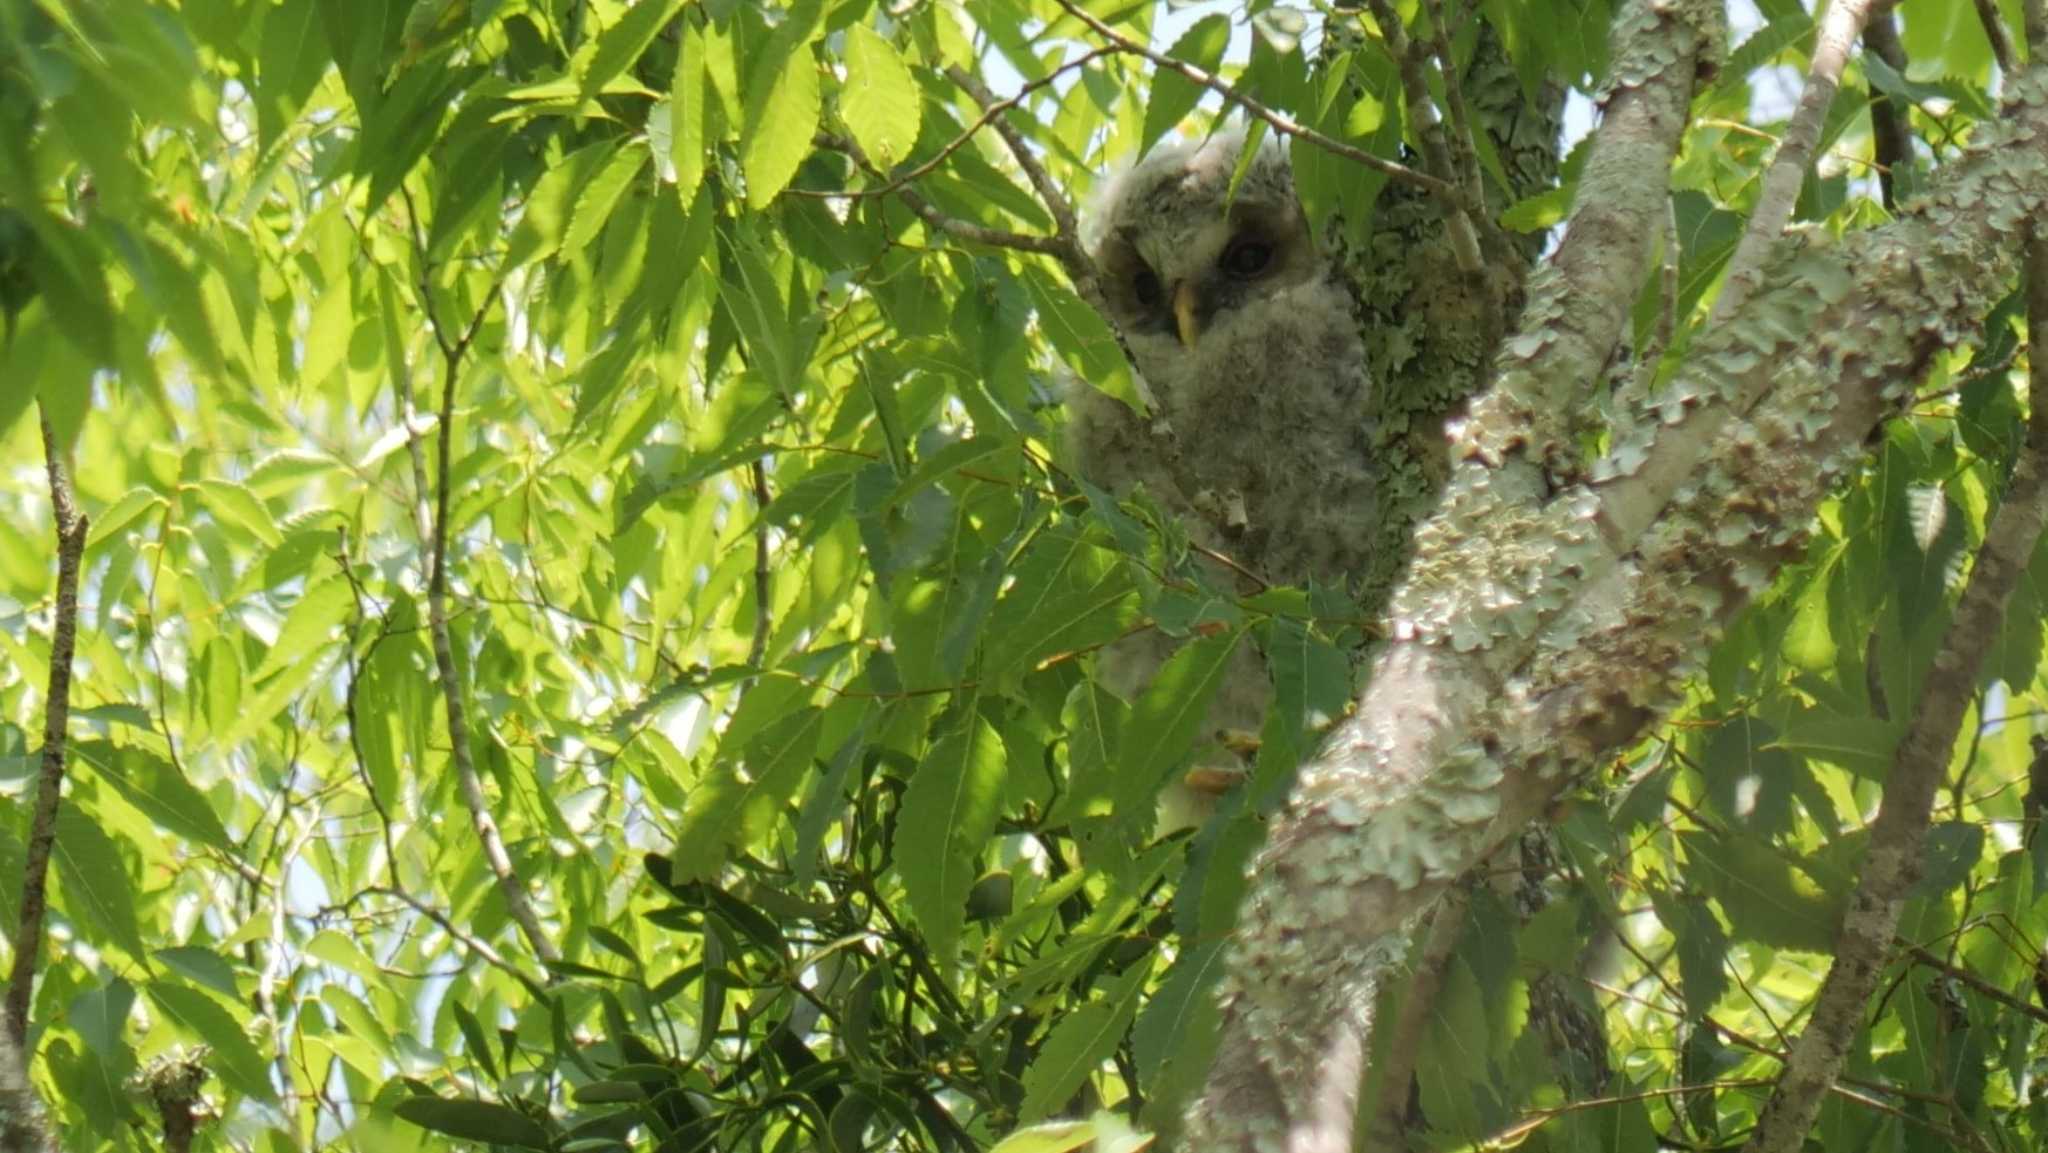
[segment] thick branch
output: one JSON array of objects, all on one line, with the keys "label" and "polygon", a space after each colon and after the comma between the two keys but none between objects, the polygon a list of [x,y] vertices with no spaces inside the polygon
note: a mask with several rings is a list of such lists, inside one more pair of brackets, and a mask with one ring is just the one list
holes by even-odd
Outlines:
[{"label": "thick branch", "polygon": [[57,1149],[42,1102],[28,1079],[28,1061],[25,1053],[15,1040],[11,1030],[0,1030],[0,1151],[7,1153],[56,1153]]},{"label": "thick branch", "polygon": [[1677,378],[1621,426],[1594,478],[1557,487],[1532,468],[1525,413],[1534,398],[1573,396],[1589,376],[1581,359],[1544,335],[1556,312],[1530,308],[1523,331],[1502,350],[1510,365],[1458,435],[1460,463],[1444,505],[1423,530],[1358,709],[1307,767],[1254,870],[1222,996],[1225,1029],[1203,1098],[1188,1118],[1193,1146],[1205,1149],[1345,1150],[1349,1134],[1329,1134],[1308,1111],[1323,1109],[1327,1055],[1350,1040],[1355,1002],[1391,957],[1404,923],[1533,816],[1582,769],[1646,730],[1716,633],[1801,547],[1812,513],[1837,480],[1860,461],[1868,431],[1899,403],[1952,333],[1972,324],[2005,287],[2028,223],[2048,201],[2048,68],[2015,78],[2009,120],[1987,126],[1913,213],[1825,250],[1787,252],[1744,307],[1700,340]]},{"label": "thick branch", "polygon": [[1723,287],[1708,323],[1718,323],[1740,307],[1757,286],[1768,253],[1789,222],[1850,50],[1868,19],[1875,0],[1833,0],[1823,18],[1800,99],[1783,134],[1749,222],[1728,264]]},{"label": "thick branch", "polygon": [[38,412],[55,527],[58,568],[51,651],[45,699],[44,735],[34,807],[27,843],[19,919],[6,1003],[8,1036],[16,1047],[25,1047],[34,985],[47,909],[47,873],[55,839],[64,776],[72,668],[78,618],[78,588],[81,562],[88,531],[88,518],[77,506],[74,487],[46,412]]},{"label": "thick branch", "polygon": [[[1908,891],[1917,878],[1933,802],[1944,779],[1964,714],[1973,698],[1983,655],[1996,645],[2008,597],[2019,582],[2048,518],[2048,410],[2036,406],[2031,413],[2028,446],[1994,515],[1908,728],[1896,749],[1881,808],[1871,826],[1869,846],[1837,940],[1833,963],[1817,997],[1806,1028],[1788,1053],[1784,1071],[1746,1147],[1752,1153],[1790,1153],[1802,1146],[1828,1089],[1835,1083],[1863,1024],[1867,1003],[1889,961],[1894,934]],[[2048,332],[2048,237],[2028,244],[2028,308],[2030,332]],[[2048,400],[2048,358],[2031,351],[2031,395],[2037,406]]]}]

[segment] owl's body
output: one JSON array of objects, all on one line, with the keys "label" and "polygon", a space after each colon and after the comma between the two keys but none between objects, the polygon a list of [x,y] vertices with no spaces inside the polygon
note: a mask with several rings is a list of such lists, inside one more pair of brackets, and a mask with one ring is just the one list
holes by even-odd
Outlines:
[{"label": "owl's body", "polygon": [[1155,405],[1150,425],[1115,401],[1091,392],[1075,398],[1069,445],[1083,476],[1120,494],[1140,482],[1164,505],[1183,516],[1194,536],[1273,584],[1337,583],[1365,568],[1374,506],[1366,420],[1368,389],[1352,294],[1314,243],[1296,200],[1284,150],[1270,143],[1258,150],[1233,200],[1229,184],[1242,147],[1242,134],[1224,131],[1199,146],[1163,146],[1106,190],[1094,247],[1108,306]]},{"label": "owl's body", "polygon": [[[1367,412],[1369,389],[1352,292],[1314,243],[1296,197],[1284,149],[1269,142],[1256,153],[1233,198],[1229,186],[1244,143],[1241,133],[1227,130],[1198,145],[1163,146],[1107,186],[1093,228],[1093,249],[1108,309],[1141,376],[1154,412],[1143,419],[1120,403],[1084,386],[1069,398],[1068,452],[1082,476],[1120,496],[1141,484],[1156,502],[1179,517],[1190,536],[1268,583],[1342,585],[1368,569],[1376,517]],[[1209,732],[1259,731],[1270,692],[1263,664],[1246,645],[1209,708]],[[1127,696],[1141,689],[1176,643],[1155,633],[1141,633],[1105,650],[1097,667],[1106,685]],[[1196,753],[1210,767],[1230,759],[1222,745]],[[1212,572],[1223,587],[1248,583],[1220,566]]]}]

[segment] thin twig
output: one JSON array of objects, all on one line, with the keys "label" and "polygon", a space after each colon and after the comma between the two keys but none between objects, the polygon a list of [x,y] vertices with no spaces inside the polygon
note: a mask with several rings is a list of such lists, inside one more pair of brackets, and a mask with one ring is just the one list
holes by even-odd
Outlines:
[{"label": "thin twig", "polygon": [[765,658],[772,628],[773,573],[770,564],[771,557],[770,526],[764,514],[771,501],[764,461],[758,458],[749,465],[755,510],[755,557],[754,580],[756,599],[756,613],[747,661],[748,666],[758,669]]},{"label": "thin twig", "polygon": [[[1870,107],[1875,165],[1878,171],[1882,201],[1887,210],[1896,212],[1898,203],[1898,181],[1912,161],[1911,135],[1906,107],[1888,93],[1872,91]],[[1902,75],[1906,74],[1907,60],[1891,10],[1887,8],[1873,13],[1863,32],[1864,49]]]},{"label": "thin twig", "polygon": [[[1079,231],[1075,211],[1061,188],[1050,176],[1021,133],[1002,113],[1016,106],[1024,93],[1006,100],[998,99],[975,75],[956,64],[947,66],[945,74],[983,108],[984,116],[1002,139],[1013,158],[1053,217],[1058,235],[1078,245]],[[1089,52],[1065,67],[1092,59],[1112,50],[1099,49]]]},{"label": "thin twig", "polygon": [[[409,197],[406,201],[421,269],[418,289],[433,338],[443,354],[444,384],[436,432],[438,456],[435,484],[429,485],[409,369],[399,372],[397,383],[415,489],[414,524],[431,561],[428,578],[429,630],[449,731],[450,748],[459,788],[508,914],[523,933],[536,956],[549,966],[562,958],[559,949],[547,935],[510,858],[481,782],[471,749],[467,713],[454,660],[447,605],[447,550],[453,466],[452,425],[462,359],[500,293],[495,281],[459,337],[450,340],[432,308],[424,245]],[[431,498],[435,507],[431,517],[426,504]]]},{"label": "thin twig", "polygon": [[2016,49],[2010,31],[2005,24],[1996,0],[1975,0],[1975,7],[1981,24],[2001,73],[2007,76],[2012,75],[2018,66]]},{"label": "thin twig", "polygon": [[1638,352],[1630,386],[1634,394],[1645,394],[1653,384],[1664,355],[1671,347],[1676,335],[1680,288],[1680,244],[1675,201],[1667,201],[1667,214],[1659,281],[1659,307],[1655,329]]},{"label": "thin twig", "polygon": [[1794,207],[1852,45],[1861,34],[1875,0],[1833,0],[1823,18],[1800,99],[1782,137],[1751,218],[1727,266],[1724,283],[1707,323],[1715,326],[1733,314],[1761,281],[1767,253],[1784,231]]},{"label": "thin twig", "polygon": [[1000,118],[1003,113],[1021,104],[1027,97],[1053,83],[1061,76],[1104,57],[1121,54],[1124,50],[1119,47],[1098,47],[1056,68],[1045,76],[1025,84],[1012,97],[997,99],[978,83],[971,87],[959,77],[965,74],[958,66],[949,67],[946,74],[984,106],[981,115],[926,160],[886,178],[884,183],[875,187],[851,190],[785,189],[785,195],[830,199],[878,198],[897,193],[932,172],[973,139],[982,128],[993,125],[998,133],[1007,137],[1008,131]]},{"label": "thin twig", "polygon": [[[947,215],[911,185],[903,185],[893,190],[934,231],[974,243],[1043,254],[1064,260],[1068,255],[1068,246],[1061,238],[992,228]],[[819,147],[841,152],[855,161],[862,168],[879,177],[880,173],[852,139],[819,132],[813,142]]]},{"label": "thin twig", "polygon": [[77,503],[69,472],[46,410],[39,406],[38,418],[44,450],[56,538],[58,568],[51,651],[45,699],[44,735],[34,808],[26,850],[19,919],[6,1003],[8,1036],[17,1048],[24,1047],[47,907],[47,873],[56,835],[65,766],[71,676],[77,629],[79,576],[89,521]]},{"label": "thin twig", "polygon": [[1367,0],[1401,79],[1410,128],[1421,149],[1428,173],[1454,187],[1464,188],[1464,195],[1438,199],[1455,258],[1462,273],[1477,274],[1484,266],[1477,231],[1461,199],[1469,199],[1477,184],[1475,159],[1469,184],[1453,154],[1429,89],[1426,73],[1428,49],[1410,38],[1390,0]]},{"label": "thin twig", "polygon": [[1916,945],[1906,947],[1906,953],[1921,964],[1933,968],[2011,1010],[2033,1018],[2048,1025],[2048,1010],[2034,1005],[2000,988],[1994,984],[1924,948]]},{"label": "thin twig", "polygon": [[1379,1095],[1368,1122],[1367,1137],[1369,1147],[1403,1148],[1408,1103],[1428,1024],[1438,1011],[1438,1001],[1450,963],[1463,932],[1470,890],[1461,884],[1447,892],[1432,915],[1431,925],[1412,968],[1413,972],[1391,1028],[1390,1040],[1376,1073]]},{"label": "thin twig", "polygon": [[1305,140],[1312,145],[1435,195],[1457,202],[1459,194],[1455,184],[1333,139],[1290,119],[1203,70],[1152,49],[1128,37],[1069,0],[1055,0],[1061,9],[1125,52],[1140,56],[1159,68],[1167,69],[1199,86],[1217,92],[1282,135]]}]

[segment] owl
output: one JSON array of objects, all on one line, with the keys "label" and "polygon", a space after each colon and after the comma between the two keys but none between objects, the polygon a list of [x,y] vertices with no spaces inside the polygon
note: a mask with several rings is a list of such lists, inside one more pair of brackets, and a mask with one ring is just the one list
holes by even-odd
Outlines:
[{"label": "owl", "polygon": [[1120,494],[1141,481],[1157,500],[1184,517],[1193,536],[1272,584],[1336,583],[1363,570],[1372,539],[1373,473],[1370,466],[1365,361],[1352,292],[1334,263],[1320,251],[1294,192],[1286,151],[1270,137],[1257,149],[1233,196],[1231,182],[1244,146],[1243,130],[1234,127],[1198,143],[1167,143],[1106,184],[1090,221],[1089,238],[1109,318],[1122,335],[1154,410],[1148,424],[1114,400],[1084,389],[1072,398],[1068,449],[1083,477]]},{"label": "owl", "polygon": [[[1139,486],[1181,521],[1192,540],[1232,559],[1213,571],[1222,587],[1251,592],[1261,583],[1341,585],[1368,567],[1376,517],[1367,404],[1370,393],[1353,292],[1316,242],[1296,196],[1285,149],[1271,139],[1258,146],[1233,193],[1232,181],[1246,144],[1242,129],[1225,129],[1203,142],[1163,144],[1128,171],[1108,180],[1090,217],[1088,240],[1106,309],[1130,354],[1152,413],[1142,418],[1119,402],[1084,386],[1068,393],[1067,456],[1082,476],[1120,496]],[[1270,688],[1258,654],[1245,645],[1211,705],[1206,725],[1215,741],[1197,753],[1198,774],[1230,764],[1261,725]],[[1175,646],[1171,639],[1150,631],[1127,638],[1100,654],[1097,675],[1126,697],[1140,689]]]}]

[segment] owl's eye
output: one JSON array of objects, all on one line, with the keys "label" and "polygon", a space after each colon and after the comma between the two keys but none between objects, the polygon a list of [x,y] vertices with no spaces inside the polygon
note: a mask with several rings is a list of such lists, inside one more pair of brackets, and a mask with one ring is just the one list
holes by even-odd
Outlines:
[{"label": "owl's eye", "polygon": [[1260,238],[1244,238],[1233,242],[1226,250],[1220,262],[1223,271],[1230,276],[1239,279],[1251,279],[1264,273],[1271,264],[1274,254],[1273,246]]},{"label": "owl's eye", "polygon": [[1139,304],[1148,309],[1157,308],[1163,299],[1161,284],[1155,273],[1148,268],[1144,268],[1137,273],[1132,282],[1132,290]]}]

